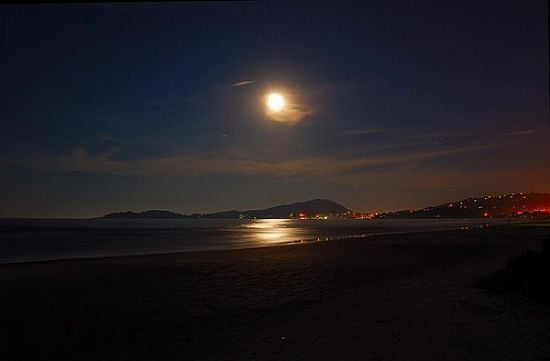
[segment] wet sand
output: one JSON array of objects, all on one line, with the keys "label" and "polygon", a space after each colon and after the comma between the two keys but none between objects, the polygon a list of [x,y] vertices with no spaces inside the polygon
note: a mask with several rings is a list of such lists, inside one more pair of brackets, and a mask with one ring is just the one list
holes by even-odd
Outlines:
[{"label": "wet sand", "polygon": [[475,285],[479,279],[501,268],[510,256],[530,248],[539,250],[542,235],[550,232],[548,227],[503,227],[475,230],[392,235],[290,246],[229,251],[182,253],[178,254],[57,261],[0,265],[1,360],[432,360],[550,360],[550,307],[534,303],[518,294],[495,295]]}]

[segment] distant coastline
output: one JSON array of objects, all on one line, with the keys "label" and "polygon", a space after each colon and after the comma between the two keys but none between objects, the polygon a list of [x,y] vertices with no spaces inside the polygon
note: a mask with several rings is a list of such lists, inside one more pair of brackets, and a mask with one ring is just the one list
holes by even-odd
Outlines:
[{"label": "distant coastline", "polygon": [[507,218],[544,219],[550,218],[550,193],[524,193],[520,192],[505,195],[474,197],[430,207],[379,213],[362,213],[353,211],[338,203],[327,199],[316,199],[266,208],[241,211],[237,210],[232,210],[210,213],[196,213],[188,215],[164,210],[149,210],[142,212],[135,212],[131,211],[106,214],[98,219],[268,219],[272,218],[295,219],[464,219]]},{"label": "distant coastline", "polygon": [[306,201],[260,209],[247,210],[243,211],[233,210],[202,214],[196,213],[188,215],[162,210],[150,210],[142,212],[128,212],[110,213],[100,218],[107,219],[258,219],[281,218],[305,218],[315,214],[319,218],[329,219],[341,218],[352,211],[342,205],[333,201],[325,199],[315,199]]}]

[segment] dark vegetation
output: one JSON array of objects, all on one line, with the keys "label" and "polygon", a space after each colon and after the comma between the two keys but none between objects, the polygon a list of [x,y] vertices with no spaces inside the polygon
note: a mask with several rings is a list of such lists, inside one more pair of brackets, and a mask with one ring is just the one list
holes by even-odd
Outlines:
[{"label": "dark vegetation", "polygon": [[481,285],[493,292],[502,294],[509,291],[518,292],[538,302],[550,304],[550,234],[543,239],[542,250],[540,253],[530,250],[522,254],[511,257],[508,261],[503,269],[491,275],[482,281]]}]

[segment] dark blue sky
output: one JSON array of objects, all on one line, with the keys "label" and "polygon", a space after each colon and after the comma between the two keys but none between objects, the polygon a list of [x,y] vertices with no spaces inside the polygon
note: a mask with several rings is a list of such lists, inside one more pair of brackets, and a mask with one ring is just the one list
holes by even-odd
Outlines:
[{"label": "dark blue sky", "polygon": [[[0,100],[0,217],[87,217],[120,210],[168,209],[185,213],[261,207],[313,198],[330,198],[359,211],[376,211],[423,206],[474,195],[520,191],[550,191],[550,135],[548,95],[547,1],[473,1],[469,2],[371,1],[367,4],[347,2],[172,3],[0,6]],[[272,89],[282,92],[297,108],[297,121],[276,122],[265,115],[263,97]]]}]

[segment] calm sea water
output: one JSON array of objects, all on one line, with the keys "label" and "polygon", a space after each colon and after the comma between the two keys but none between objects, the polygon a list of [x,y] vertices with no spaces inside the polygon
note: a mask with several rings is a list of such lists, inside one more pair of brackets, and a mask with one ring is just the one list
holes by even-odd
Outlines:
[{"label": "calm sea water", "polygon": [[357,238],[377,234],[402,232],[435,231],[500,224],[508,222],[507,220],[303,220],[277,219],[251,220],[100,220],[80,219],[46,220],[0,219],[0,263],[122,255],[129,255],[167,253],[203,250],[214,250],[248,248],[317,241],[329,241],[353,237]]}]

